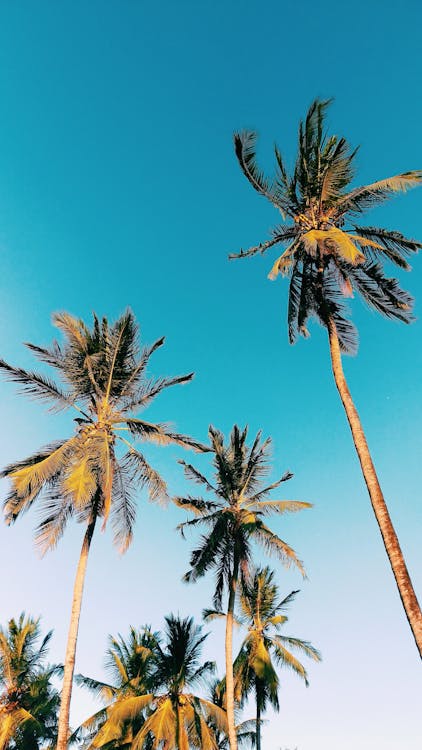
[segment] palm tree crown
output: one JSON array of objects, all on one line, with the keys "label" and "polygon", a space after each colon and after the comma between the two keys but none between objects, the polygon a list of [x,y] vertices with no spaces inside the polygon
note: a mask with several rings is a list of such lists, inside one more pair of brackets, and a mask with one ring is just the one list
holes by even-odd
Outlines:
[{"label": "palm tree crown", "polygon": [[268,553],[274,553],[286,566],[295,565],[304,575],[304,568],[293,549],[276,535],[264,522],[265,517],[272,514],[281,514],[310,508],[311,504],[305,502],[267,499],[272,491],[293,476],[288,471],[277,481],[265,487],[262,479],[270,472],[269,453],[271,442],[269,438],[261,442],[261,433],[257,434],[251,447],[247,446],[247,428],[241,430],[235,425],[226,446],[221,432],[212,427],[208,430],[214,455],[214,484],[190,464],[180,460],[187,477],[202,485],[215,496],[210,500],[188,496],[173,498],[178,506],[194,514],[196,518],[180,524],[179,528],[183,534],[187,527],[198,525],[208,527],[209,533],[201,538],[201,545],[191,553],[191,569],[185,576],[186,582],[193,582],[212,569],[216,571],[216,584],[214,598],[215,607],[220,610],[224,588],[230,589],[233,571],[237,569],[243,582],[248,580],[252,555],[251,542],[258,542]]},{"label": "palm tree crown", "polygon": [[111,326],[104,317],[101,323],[95,315],[92,328],[67,313],[54,314],[53,321],[66,338],[62,347],[55,340],[50,348],[26,344],[40,360],[54,368],[59,374],[62,384],[57,383],[41,374],[14,367],[0,359],[0,369],[10,381],[17,382],[28,395],[51,403],[51,410],[74,408],[77,412],[75,435],[47,446],[28,458],[8,466],[2,472],[12,483],[11,491],[5,502],[6,522],[11,523],[23,512],[29,509],[44,489],[43,519],[36,532],[37,540],[43,551],[56,545],[71,515],[85,523],[92,515],[106,522],[111,510],[116,543],[123,552],[128,546],[132,538],[135,515],[134,493],[137,488],[147,485],[151,499],[167,497],[166,484],[134,445],[133,440],[151,441],[163,445],[170,443],[201,449],[200,444],[186,436],[171,432],[166,424],[154,424],[135,417],[134,413],[146,407],[165,388],[191,380],[193,373],[177,377],[152,379],[147,377],[146,370],[151,354],[165,342],[163,338],[140,350],[138,342],[138,329],[132,313],[128,311]]},{"label": "palm tree crown", "polygon": [[422,183],[422,170],[410,171],[361,187],[349,189],[354,175],[355,152],[344,138],[326,135],[325,114],[330,101],[316,101],[310,107],[305,122],[300,122],[296,163],[292,175],[288,173],[279,150],[275,147],[276,175],[273,180],[268,179],[258,167],[256,161],[256,134],[250,130],[235,135],[235,149],[241,168],[252,186],[272,203],[291,224],[283,224],[273,230],[271,239],[238,254],[231,254],[231,258],[245,257],[264,252],[273,246],[288,243],[287,247],[274,263],[268,278],[275,279],[279,273],[290,276],[288,318],[290,343],[294,342],[298,333],[308,336],[307,322],[314,315],[325,326],[334,321],[342,350],[351,353],[357,348],[356,329],[347,318],[343,302],[356,290],[368,304],[386,316],[408,323],[412,320],[412,297],[400,288],[396,280],[385,276],[379,261],[386,258],[401,268],[409,269],[406,257],[422,247],[420,243],[405,237],[400,232],[357,224],[359,215],[396,193]]}]

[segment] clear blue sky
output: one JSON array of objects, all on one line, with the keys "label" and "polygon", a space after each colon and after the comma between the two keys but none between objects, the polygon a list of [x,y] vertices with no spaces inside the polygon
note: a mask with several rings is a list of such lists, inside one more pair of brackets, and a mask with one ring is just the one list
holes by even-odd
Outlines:
[{"label": "clear blue sky", "polygon": [[[274,475],[290,468],[296,476],[285,488],[286,496],[315,502],[315,509],[273,525],[297,549],[307,566],[309,582],[279,570],[281,590],[302,589],[289,619],[290,633],[310,640],[323,651],[324,662],[312,669],[309,690],[288,674],[283,679],[280,714],[265,727],[264,742],[267,750],[395,750],[420,748],[420,664],[383,551],[331,374],[325,333],[313,325],[311,339],[289,347],[285,328],[286,283],[266,280],[273,256],[228,264],[227,253],[263,240],[280,217],[248,186],[233,156],[232,131],[249,126],[259,130],[262,161],[267,165],[274,138],[290,162],[295,152],[297,123],[315,96],[336,98],[329,115],[332,129],[359,145],[359,183],[422,167],[421,118],[420,2],[362,2],[210,2],[4,1],[0,9],[0,239],[2,274],[2,357],[26,367],[33,364],[21,341],[47,343],[53,336],[50,313],[62,308],[86,318],[95,310],[112,318],[130,304],[141,323],[145,343],[166,334],[166,346],[151,360],[151,375],[197,371],[193,384],[166,392],[148,413],[149,417],[174,421],[179,429],[204,440],[210,421],[227,432],[235,421],[274,437]],[[422,466],[421,347],[422,258],[414,258],[414,270],[401,281],[416,297],[417,322],[411,328],[384,321],[354,301],[352,313],[361,333],[360,354],[344,363],[416,588],[422,591],[420,547]],[[135,542],[126,557],[118,559],[107,533],[94,539],[83,608],[77,670],[100,677],[107,633],[126,632],[129,624],[159,627],[169,611],[198,615],[209,603],[210,581],[191,589],[180,584],[192,542],[184,543],[173,530],[182,517],[174,508],[165,512],[141,500]],[[51,659],[63,659],[72,584],[83,529],[71,527],[56,552],[38,561],[32,543],[35,512],[10,529],[0,525],[1,622],[23,610],[42,615],[45,627],[55,629]],[[16,459],[72,429],[71,417],[48,415],[3,383],[0,388],[2,424],[0,464]],[[367,220],[422,239],[422,191],[416,190],[375,211]],[[187,489],[175,460],[182,452],[163,449],[148,454],[177,494]],[[73,723],[83,719],[92,706],[84,694],[75,693]],[[208,640],[207,654],[221,661],[222,633],[217,627]]]}]

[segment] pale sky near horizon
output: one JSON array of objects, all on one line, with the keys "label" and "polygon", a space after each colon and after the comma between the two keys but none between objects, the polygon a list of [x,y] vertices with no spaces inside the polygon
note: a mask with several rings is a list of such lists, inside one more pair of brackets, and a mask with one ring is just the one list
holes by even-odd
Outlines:
[{"label": "pale sky near horizon", "polygon": [[[269,166],[274,139],[291,165],[295,153],[297,124],[315,96],[336,98],[329,112],[330,129],[359,145],[359,184],[421,167],[420,34],[422,11],[418,2],[296,3],[221,2],[49,1],[7,0],[0,7],[0,239],[3,283],[1,357],[24,367],[36,366],[21,342],[48,343],[55,334],[49,320],[52,312],[62,308],[89,320],[92,310],[113,319],[130,305],[140,323],[145,344],[166,334],[166,345],[150,359],[152,376],[196,371],[194,383],[166,391],[147,412],[148,418],[175,422],[177,429],[206,441],[209,422],[228,433],[234,423],[249,424],[252,437],[258,429],[273,437],[274,479],[288,468],[296,475],[284,488],[285,497],[315,503],[312,510],[273,522],[273,528],[294,547],[305,562],[309,580],[276,568],[281,591],[302,590],[292,608],[286,633],[310,640],[323,654],[322,665],[309,665],[310,686],[307,690],[292,674],[282,676],[280,715],[270,715],[264,730],[264,750],[420,750],[420,663],[385,556],[332,377],[325,333],[313,324],[310,339],[289,347],[286,328],[286,282],[266,280],[276,254],[229,263],[226,254],[265,240],[280,216],[249,187],[233,154],[232,132],[253,127],[260,133],[259,154]],[[398,276],[416,298],[416,322],[410,327],[383,320],[353,300],[353,317],[361,333],[359,354],[344,364],[415,586],[421,598],[422,368],[422,257],[413,258],[411,273]],[[108,633],[127,633],[130,624],[162,628],[164,615],[171,611],[200,618],[202,608],[210,605],[211,579],[189,588],[180,582],[195,536],[183,542],[173,529],[184,517],[172,506],[166,511],[141,499],[134,544],[122,559],[112,547],[110,532],[95,537],[88,569],[76,670],[100,678]],[[39,561],[31,540],[37,512],[31,512],[11,529],[0,524],[1,623],[23,610],[42,617],[44,629],[55,628],[50,660],[63,660],[74,574],[83,528],[71,525],[56,551]],[[0,386],[1,439],[0,467],[73,430],[72,415],[50,415],[3,382]],[[422,190],[414,190],[367,215],[366,221],[422,239]],[[175,494],[198,489],[186,484],[175,458],[187,457],[181,449],[145,449]],[[222,628],[212,625],[204,656],[216,658],[222,671]],[[75,689],[72,719],[74,726],[93,709],[87,695]],[[209,472],[209,459],[188,455]]]}]

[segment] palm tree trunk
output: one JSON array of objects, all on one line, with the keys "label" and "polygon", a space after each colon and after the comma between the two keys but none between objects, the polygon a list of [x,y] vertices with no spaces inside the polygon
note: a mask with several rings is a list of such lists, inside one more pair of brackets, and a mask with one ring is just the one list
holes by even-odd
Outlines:
[{"label": "palm tree trunk", "polygon": [[260,693],[258,680],[256,678],[255,683],[256,709],[256,750],[261,750],[261,697]]},{"label": "palm tree trunk", "polygon": [[337,332],[334,322],[330,319],[328,327],[331,361],[335,382],[347,416],[353,439],[376,518],[393,572],[405,612],[422,659],[422,615],[405,562],[396,533],[391,520],[380,486],[361,423],[347,384],[342,367],[341,354]]},{"label": "palm tree trunk", "polygon": [[78,631],[82,599],[88,555],[96,521],[96,513],[89,523],[85,534],[78,563],[73,592],[72,608],[64,667],[62,692],[58,725],[58,734],[56,750],[67,750],[68,744],[70,703],[71,699],[75,659]]},{"label": "palm tree trunk", "polygon": [[232,645],[233,629],[233,620],[239,565],[238,561],[235,557],[233,571],[230,583],[229,597],[226,621],[225,648],[226,684],[226,704],[229,744],[231,750],[237,750],[237,738],[235,726],[234,705],[234,687],[233,664],[233,649]]}]

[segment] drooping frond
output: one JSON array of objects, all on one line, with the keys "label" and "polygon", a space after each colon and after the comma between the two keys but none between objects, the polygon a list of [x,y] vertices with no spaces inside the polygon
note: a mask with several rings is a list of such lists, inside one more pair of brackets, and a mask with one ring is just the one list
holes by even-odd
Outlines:
[{"label": "drooping frond", "polygon": [[400,288],[396,279],[385,277],[381,265],[375,262],[369,262],[357,269],[350,270],[350,277],[355,288],[359,291],[362,298],[369,306],[382,313],[385,317],[398,319],[405,323],[410,323],[413,319],[412,311],[413,303],[413,298],[405,291]]},{"label": "drooping frond", "polygon": [[112,523],[114,531],[114,543],[122,554],[128,549],[133,537],[133,533],[136,517],[136,506],[134,498],[134,487],[133,483],[115,459],[114,463],[112,493],[114,500],[112,510]]},{"label": "drooping frond", "polygon": [[155,469],[152,468],[141,453],[132,447],[124,456],[120,463],[124,470],[128,470],[130,475],[137,483],[139,488],[145,487],[148,491],[150,500],[154,501],[158,500],[165,503],[169,500],[166,483]]},{"label": "drooping frond", "polygon": [[235,152],[241,168],[244,174],[256,191],[265,197],[278,208],[281,208],[276,199],[272,182],[266,178],[264,174],[258,167],[256,163],[256,146],[257,134],[252,131],[243,131],[240,133],[234,133]]},{"label": "drooping frond", "polygon": [[373,251],[369,248],[366,254],[371,260],[382,254],[396,265],[410,271],[410,267],[404,258],[414,253],[422,248],[422,244],[415,240],[406,238],[399,232],[386,230],[381,228],[371,227],[363,227],[355,225],[355,229],[360,235],[378,243],[381,247],[381,252]]},{"label": "drooping frond", "polygon": [[282,540],[264,524],[261,521],[257,526],[255,533],[257,539],[262,545],[269,555],[275,555],[284,566],[288,568],[293,564],[299,571],[305,579],[306,575],[301,559],[300,561],[293,549],[286,543]]}]

